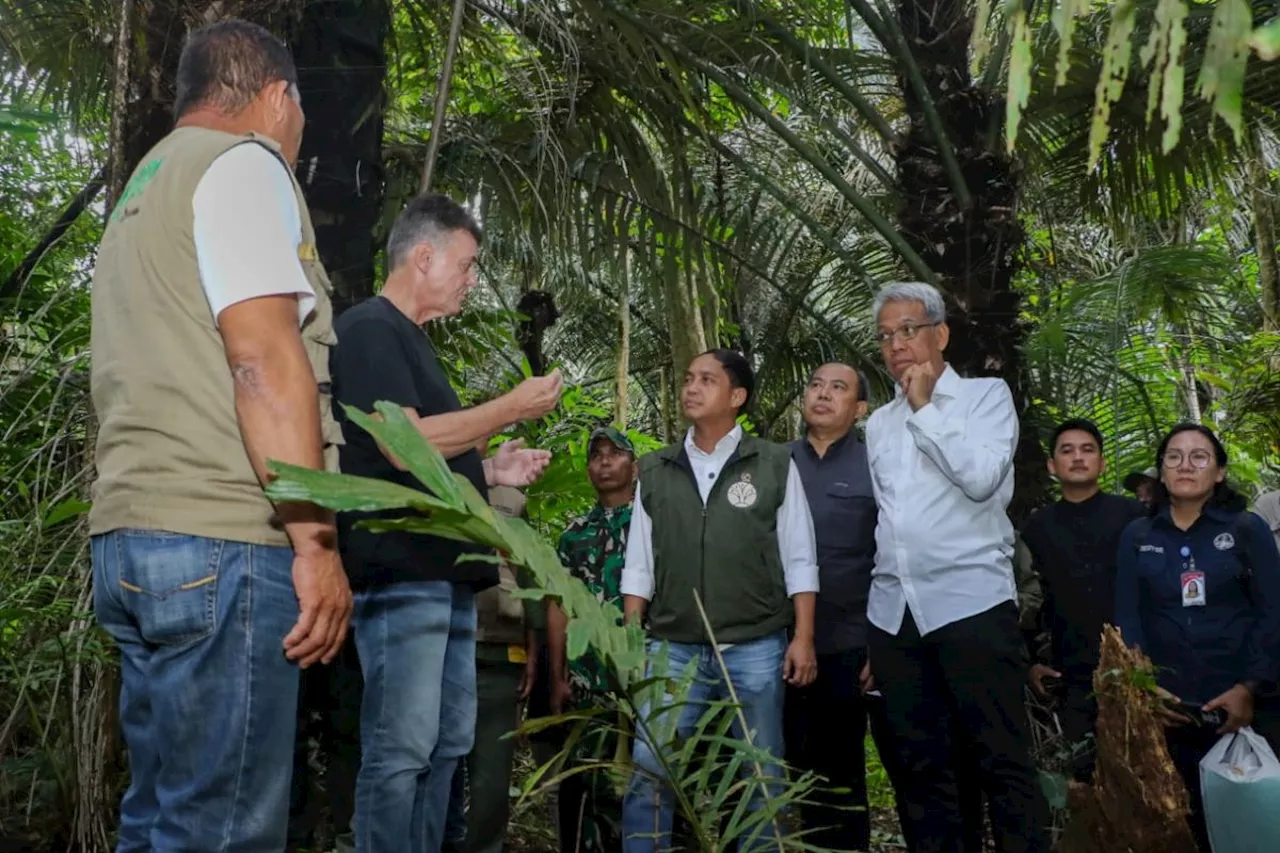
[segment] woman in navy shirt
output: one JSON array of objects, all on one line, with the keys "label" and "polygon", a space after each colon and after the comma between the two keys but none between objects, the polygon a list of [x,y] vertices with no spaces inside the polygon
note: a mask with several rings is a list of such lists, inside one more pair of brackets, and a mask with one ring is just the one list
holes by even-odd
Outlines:
[{"label": "woman in navy shirt", "polygon": [[[1215,433],[1197,423],[1176,426],[1161,443],[1157,455],[1160,478],[1152,516],[1131,522],[1121,539],[1117,561],[1116,621],[1128,645],[1141,647],[1158,669],[1157,680],[1166,705],[1162,709],[1170,754],[1191,795],[1191,825],[1202,851],[1210,851],[1201,806],[1198,762],[1222,735],[1251,725],[1278,747],[1271,720],[1255,719],[1254,697],[1260,687],[1269,686],[1277,678],[1277,643],[1280,633],[1280,555],[1266,523],[1246,509],[1246,500],[1226,483],[1227,453]],[[1222,727],[1198,725],[1176,706],[1180,701],[1208,712],[1220,709],[1227,717]]]}]

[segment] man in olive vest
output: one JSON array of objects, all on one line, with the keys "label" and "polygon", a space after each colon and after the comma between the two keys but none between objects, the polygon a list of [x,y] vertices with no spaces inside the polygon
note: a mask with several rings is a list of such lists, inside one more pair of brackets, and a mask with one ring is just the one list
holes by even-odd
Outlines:
[{"label": "man in olive vest", "polygon": [[338,552],[333,514],[308,503],[272,504],[263,493],[269,458],[320,470],[337,457],[328,447],[342,439],[329,411],[327,353],[334,340],[327,279],[318,261],[306,206],[291,169],[304,127],[294,66],[286,47],[267,31],[241,21],[225,21],[192,33],[180,57],[175,104],[176,128],[143,158],[112,212],[102,240],[92,287],[92,396],[99,423],[91,528],[96,614],[122,650],[121,720],[133,779],[123,801],[117,851],[279,851],[285,844],[299,668],[333,659],[344,641],[352,603]]},{"label": "man in olive vest", "polygon": [[[750,365],[740,353],[713,349],[695,358],[686,372],[681,398],[684,415],[693,423],[683,442],[642,457],[621,584],[626,617],[634,621],[648,616],[652,651],[667,645],[667,675],[678,676],[696,660],[696,678],[675,725],[677,742],[692,735],[707,703],[731,698],[717,656],[719,651],[756,746],[782,758],[784,682],[803,687],[815,679],[814,616],[818,579],[813,523],[801,478],[788,448],[746,435],[735,419],[748,401],[755,381]],[[647,853],[668,848],[673,816],[673,799],[654,749],[669,749],[669,744],[652,745],[637,736],[632,758],[637,766],[625,796],[623,812],[624,852]],[[742,839],[739,848],[743,853],[769,847],[771,832],[765,825],[756,839]],[[753,809],[763,807],[764,792],[755,784],[749,789]],[[766,762],[762,770],[769,776],[778,776],[780,765]],[[706,613],[712,633],[706,631],[695,593]]]}]

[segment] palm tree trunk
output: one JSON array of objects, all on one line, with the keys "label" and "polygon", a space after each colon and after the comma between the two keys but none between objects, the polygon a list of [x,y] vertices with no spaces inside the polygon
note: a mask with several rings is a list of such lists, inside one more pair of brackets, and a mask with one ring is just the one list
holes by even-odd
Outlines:
[{"label": "palm tree trunk", "polygon": [[320,256],[333,284],[333,300],[335,315],[373,294],[378,233],[384,195],[383,154],[383,116],[385,109],[386,41],[391,23],[388,0],[331,0],[321,3],[306,3],[290,42],[299,72],[299,88],[308,118],[297,169],[316,232]]},{"label": "palm tree trunk", "polygon": [[[898,221],[904,237],[935,273],[936,283],[946,296],[951,337],[947,358],[958,372],[967,376],[999,376],[1007,380],[1021,414],[1029,403],[1021,349],[1029,330],[1020,317],[1020,297],[1012,285],[1025,235],[1016,215],[1018,184],[1016,166],[1004,152],[999,117],[1004,102],[999,92],[986,90],[971,77],[969,59],[973,6],[963,0],[900,0],[896,18],[885,25],[899,27],[925,85],[922,93],[903,64],[901,82],[909,123],[896,155],[900,207]],[[1017,455],[1015,505],[1009,509],[1016,520],[1044,500],[1048,487],[1044,453],[1036,430],[1024,423]],[[966,205],[955,190],[956,177],[931,125],[942,127],[970,200]]]},{"label": "palm tree trunk", "polygon": [[630,307],[629,303],[631,264],[631,251],[626,249],[623,260],[623,273],[618,303],[620,334],[616,371],[615,410],[615,422],[620,429],[625,429],[627,424],[629,397],[630,343]]}]

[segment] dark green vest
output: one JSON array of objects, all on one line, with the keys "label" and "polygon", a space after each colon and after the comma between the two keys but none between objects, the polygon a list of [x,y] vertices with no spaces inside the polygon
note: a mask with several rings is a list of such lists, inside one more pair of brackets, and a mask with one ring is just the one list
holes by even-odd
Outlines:
[{"label": "dark green vest", "polygon": [[654,594],[648,610],[652,637],[685,644],[710,642],[692,593],[699,592],[717,643],[738,643],[762,637],[792,625],[793,617],[778,547],[776,517],[785,495],[790,459],[788,448],[744,435],[736,452],[723,467],[704,507],[682,442],[647,455],[640,460],[641,503],[651,520],[655,583]]}]

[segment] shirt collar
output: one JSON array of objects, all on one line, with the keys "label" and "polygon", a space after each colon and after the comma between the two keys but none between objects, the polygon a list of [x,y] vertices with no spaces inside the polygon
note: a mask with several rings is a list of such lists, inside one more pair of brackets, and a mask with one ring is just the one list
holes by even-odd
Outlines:
[{"label": "shirt collar", "polygon": [[[1207,503],[1203,508],[1200,517],[1193,523],[1192,528],[1199,526],[1205,520],[1211,523],[1225,524],[1230,522],[1234,517],[1236,513],[1215,503]],[[1155,518],[1165,525],[1175,527],[1171,514],[1171,506],[1166,502],[1156,511]]]},{"label": "shirt collar", "polygon": [[[933,395],[953,399],[957,396],[961,379],[948,362],[944,364],[944,369],[934,386]],[[895,400],[903,398],[905,393],[900,383],[895,383]]]},{"label": "shirt collar", "polygon": [[610,519],[633,507],[631,502],[621,504],[611,508],[606,508],[598,501],[588,514],[587,519],[588,523],[599,523],[607,519]]},{"label": "shirt collar", "polygon": [[694,429],[692,425],[687,431],[684,444],[686,452],[691,457],[695,455],[706,458],[732,453],[740,443],[743,433],[741,426],[736,424],[723,438],[719,440],[711,453],[706,453],[699,448],[694,441]]}]

